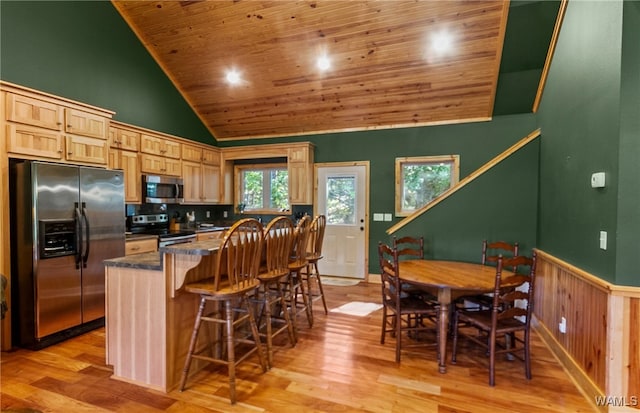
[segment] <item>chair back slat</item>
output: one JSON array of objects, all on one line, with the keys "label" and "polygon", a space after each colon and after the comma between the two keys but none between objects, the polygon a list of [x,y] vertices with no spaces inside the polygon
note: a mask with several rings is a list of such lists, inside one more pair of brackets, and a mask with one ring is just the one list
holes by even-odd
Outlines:
[{"label": "chair back slat", "polygon": [[265,258],[266,272],[273,275],[278,274],[286,275],[289,271],[288,265],[295,233],[295,229],[293,223],[288,217],[281,216],[275,218],[269,222],[264,232],[265,238]]},{"label": "chair back slat", "polygon": [[397,250],[379,241],[378,248],[378,252],[380,265],[383,300],[399,305],[400,299],[400,286],[398,270],[398,255]]},{"label": "chair back slat", "polygon": [[498,257],[501,256],[504,258],[510,258],[518,256],[519,248],[519,244],[516,242],[512,244],[504,241],[488,242],[487,240],[483,240],[482,247],[482,257],[481,261],[483,265],[490,263],[497,263]]},{"label": "chair back slat", "polygon": [[326,225],[326,215],[317,215],[311,223],[307,249],[307,251],[315,257],[320,257],[322,253],[322,249],[324,236]]},{"label": "chair back slat", "polygon": [[[529,325],[533,309],[533,302],[535,281],[536,259],[535,251],[531,258],[524,256],[515,256],[508,259],[498,255],[493,299],[492,316],[492,324],[497,325],[498,320],[503,320],[516,317],[524,317],[524,320],[518,320],[524,324]],[[519,272],[506,276],[503,280],[502,273],[504,267],[512,268],[516,271],[522,271],[527,267],[529,272]],[[518,305],[517,301],[524,301],[524,306]],[[527,283],[526,291],[522,291]]]},{"label": "chair back slat", "polygon": [[224,279],[228,280],[228,286],[233,290],[240,290],[254,284],[257,279],[258,272],[263,245],[263,229],[262,225],[258,220],[251,218],[246,218],[235,223],[226,233],[221,246],[220,251],[217,255],[215,279],[215,289],[218,290],[225,285]]},{"label": "chair back slat", "polygon": [[304,215],[298,222],[295,229],[295,233],[292,251],[291,255],[292,261],[302,261],[306,259],[306,255],[311,223],[311,219],[308,215]]},{"label": "chair back slat", "polygon": [[394,235],[393,240],[393,248],[398,250],[398,259],[424,259],[424,237],[419,237],[405,236],[397,239]]}]

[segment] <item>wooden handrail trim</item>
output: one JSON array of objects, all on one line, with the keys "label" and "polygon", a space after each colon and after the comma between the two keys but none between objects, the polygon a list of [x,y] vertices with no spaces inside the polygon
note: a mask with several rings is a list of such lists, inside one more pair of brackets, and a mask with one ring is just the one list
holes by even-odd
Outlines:
[{"label": "wooden handrail trim", "polygon": [[548,51],[537,91],[532,110],[533,113],[537,113],[542,97],[543,92],[545,87],[548,74],[557,43],[559,34],[567,6],[568,0],[562,0],[559,9]]},{"label": "wooden handrail trim", "polygon": [[541,134],[540,129],[536,129],[528,135],[477,169],[429,203],[389,228],[386,232],[390,235],[430,209],[435,206],[490,169],[512,154],[526,145]]},{"label": "wooden handrail trim", "polygon": [[600,289],[608,292],[612,295],[629,297],[640,298],[640,287],[630,286],[624,286],[611,283],[581,269],[540,249],[534,248],[538,257],[550,262],[569,271],[577,277],[594,286]]}]

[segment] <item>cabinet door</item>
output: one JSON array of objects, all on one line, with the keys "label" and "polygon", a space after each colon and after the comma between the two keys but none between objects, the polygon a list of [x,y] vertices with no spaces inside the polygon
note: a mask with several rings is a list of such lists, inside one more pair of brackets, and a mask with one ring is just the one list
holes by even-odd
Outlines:
[{"label": "cabinet door", "polygon": [[60,133],[50,130],[15,124],[7,124],[7,146],[6,148],[9,153],[59,160],[63,160],[63,137]]},{"label": "cabinet door", "polygon": [[179,159],[181,156],[181,144],[178,142],[165,139],[163,142],[164,144],[164,156],[171,158]]},{"label": "cabinet door", "polygon": [[124,129],[109,127],[109,142],[110,146],[116,148],[126,150],[134,151],[138,152],[140,145],[140,133]]},{"label": "cabinet door", "polygon": [[10,93],[6,93],[6,120],[58,131],[62,130],[63,112],[62,108],[55,104],[24,96]]},{"label": "cabinet door", "polygon": [[179,159],[164,158],[164,165],[165,163],[164,172],[165,174],[175,176],[181,176],[182,170],[182,163]]},{"label": "cabinet door", "polygon": [[311,181],[309,175],[309,164],[304,162],[290,162],[288,166],[290,204],[312,204],[312,191],[310,187]]},{"label": "cabinet door", "polygon": [[108,119],[102,116],[97,115],[69,108],[65,108],[65,129],[66,131],[75,135],[79,135],[103,139],[107,140],[107,125]]},{"label": "cabinet door", "polygon": [[182,159],[184,160],[196,162],[202,162],[202,155],[203,151],[202,148],[192,145],[182,144]]},{"label": "cabinet door", "polygon": [[124,173],[125,199],[125,203],[141,203],[141,186],[140,165],[137,152],[135,152],[120,150],[121,168]]},{"label": "cabinet door", "polygon": [[218,167],[221,163],[221,158],[220,151],[218,150],[214,150],[203,148],[202,151],[202,162],[206,164],[213,165],[218,165]]},{"label": "cabinet door", "polygon": [[140,151],[146,153],[157,155],[163,155],[163,147],[162,142],[159,138],[144,134],[141,134],[140,139]]},{"label": "cabinet door", "polygon": [[220,167],[215,165],[209,165],[202,163],[202,200],[206,203],[219,203],[221,198],[220,189],[220,182],[221,176],[220,171]]},{"label": "cabinet door", "polygon": [[70,161],[106,165],[108,158],[108,149],[106,140],[80,136],[67,135],[66,138],[66,159]]},{"label": "cabinet door", "polygon": [[163,157],[144,154],[140,155],[140,163],[141,171],[145,173],[154,174],[158,174],[162,175],[165,174],[165,160]]},{"label": "cabinet door", "polygon": [[184,203],[202,203],[202,194],[201,190],[202,186],[202,174],[201,163],[198,162],[182,161],[182,176],[184,184]]}]

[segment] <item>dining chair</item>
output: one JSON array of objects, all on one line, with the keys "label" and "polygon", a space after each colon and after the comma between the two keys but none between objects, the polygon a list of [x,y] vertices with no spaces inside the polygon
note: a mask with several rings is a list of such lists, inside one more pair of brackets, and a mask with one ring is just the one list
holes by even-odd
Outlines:
[{"label": "dining chair", "polygon": [[308,240],[310,232],[311,220],[310,216],[304,215],[298,222],[295,229],[294,241],[292,246],[292,250],[288,266],[289,270],[288,283],[285,287],[292,314],[294,325],[297,321],[298,310],[305,311],[308,321],[309,327],[313,327],[313,315],[305,288],[305,283],[303,280],[302,270],[306,268],[308,264],[307,253]]},{"label": "dining chair", "polygon": [[311,223],[306,256],[308,263],[306,270],[303,274],[307,284],[308,302],[313,312],[313,302],[321,298],[325,314],[329,314],[324,294],[320,273],[318,267],[318,262],[322,258],[322,248],[326,224],[326,215],[317,215]]},{"label": "dining chair", "polygon": [[[531,258],[524,256],[517,256],[509,258],[498,257],[497,262],[492,305],[490,309],[472,310],[466,310],[462,308],[456,308],[453,323],[453,334],[452,363],[456,364],[458,338],[460,334],[486,349],[489,355],[489,382],[490,386],[495,386],[495,362],[497,354],[505,354],[517,357],[525,363],[525,375],[527,379],[531,379],[530,330],[531,317],[533,313],[536,263],[535,250]],[[504,268],[516,269],[514,273],[510,271],[503,273]],[[515,348],[519,342],[521,347]]]},{"label": "dining chair", "polygon": [[[295,229],[291,220],[283,215],[270,220],[264,231],[265,242],[264,257],[258,276],[260,284],[255,301],[261,306],[261,310],[258,325],[260,335],[265,339],[267,351],[267,364],[270,369],[273,365],[273,339],[280,334],[287,331],[290,345],[295,347],[296,341],[293,321],[288,310],[286,297],[282,286],[289,274],[289,262]],[[264,314],[264,332],[260,331],[262,326],[261,319]]]},{"label": "dining chair", "polygon": [[[518,242],[510,243],[504,241],[488,242],[486,239],[482,241],[482,248],[481,263],[484,265],[496,265],[499,256],[505,258],[518,256],[519,246]],[[486,309],[491,308],[492,302],[492,293],[487,293],[461,297],[457,302],[456,305],[468,309]]]},{"label": "dining chair", "polygon": [[[258,271],[263,244],[263,227],[257,219],[247,218],[236,222],[227,232],[215,257],[211,278],[188,283],[184,286],[186,292],[200,295],[200,302],[180,383],[180,391],[184,390],[193,358],[226,366],[228,371],[230,398],[232,404],[236,403],[236,388],[235,384],[236,366],[256,352],[264,373],[267,369],[256,322],[248,297],[254,294],[259,286]],[[197,352],[198,336],[203,322],[213,323],[214,326],[224,326],[223,334],[215,334],[216,338],[209,341],[208,345],[199,344]],[[248,323],[251,331],[250,336],[236,334],[236,329],[243,327]],[[216,350],[225,344],[226,358],[223,352]],[[213,306],[205,312],[207,302],[212,302]],[[236,358],[236,345],[242,354]]]},{"label": "dining chair", "polygon": [[[432,346],[434,343],[420,339],[419,333],[425,331],[437,331],[437,320],[439,313],[439,305],[429,302],[412,295],[401,296],[398,260],[398,250],[379,241],[378,252],[381,274],[381,284],[383,311],[382,320],[381,344],[384,344],[387,333],[396,338],[396,362],[400,363],[402,348]],[[406,342],[403,338],[403,332],[412,337],[412,342]],[[434,325],[425,325],[426,320],[430,321]],[[435,345],[439,342],[437,335]]]},{"label": "dining chair", "polygon": [[[424,259],[424,237],[406,236],[398,238],[394,235],[393,240],[393,248],[398,250],[398,260],[417,259]],[[401,283],[401,294],[415,295],[425,300],[436,302],[437,298],[434,295],[406,283]]]}]

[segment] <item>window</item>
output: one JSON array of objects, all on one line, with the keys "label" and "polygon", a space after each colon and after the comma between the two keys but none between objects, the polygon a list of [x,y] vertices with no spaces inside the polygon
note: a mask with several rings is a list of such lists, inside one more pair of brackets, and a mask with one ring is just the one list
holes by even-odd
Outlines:
[{"label": "window", "polygon": [[258,213],[269,213],[287,211],[289,210],[288,175],[287,164],[259,164],[257,165],[235,165],[236,189],[236,204],[240,211]]},{"label": "window", "polygon": [[396,216],[406,216],[423,207],[458,182],[459,174],[459,155],[396,158],[395,172],[396,180],[396,192],[395,196],[396,210]]}]

